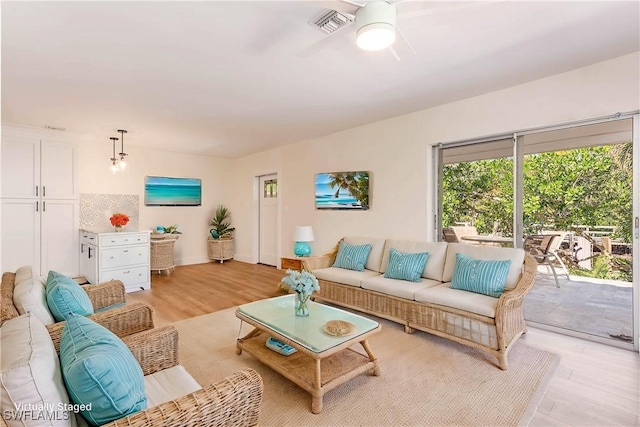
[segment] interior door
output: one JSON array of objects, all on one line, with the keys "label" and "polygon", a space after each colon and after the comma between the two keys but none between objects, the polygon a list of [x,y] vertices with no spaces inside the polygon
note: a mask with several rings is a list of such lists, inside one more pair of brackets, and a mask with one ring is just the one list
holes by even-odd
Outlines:
[{"label": "interior door", "polygon": [[259,263],[273,266],[277,266],[277,244],[278,232],[277,228],[278,208],[278,191],[277,174],[260,176],[260,193],[259,216]]}]

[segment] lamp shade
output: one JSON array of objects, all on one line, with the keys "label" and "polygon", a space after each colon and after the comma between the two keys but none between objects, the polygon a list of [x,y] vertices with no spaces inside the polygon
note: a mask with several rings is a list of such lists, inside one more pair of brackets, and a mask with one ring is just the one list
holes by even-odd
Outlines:
[{"label": "lamp shade", "polygon": [[314,239],[313,230],[311,226],[296,226],[294,230],[294,239],[293,239],[296,243],[294,247],[294,254],[299,257],[309,256],[311,252],[311,248],[307,242],[313,241]]},{"label": "lamp shade", "polygon": [[294,235],[293,240],[297,242],[307,242],[314,241],[314,236],[312,226],[296,226],[294,230]]}]

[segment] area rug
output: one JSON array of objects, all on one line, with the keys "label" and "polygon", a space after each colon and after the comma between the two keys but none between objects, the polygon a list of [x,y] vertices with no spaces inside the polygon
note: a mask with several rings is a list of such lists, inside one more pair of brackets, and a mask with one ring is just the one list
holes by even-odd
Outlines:
[{"label": "area rug", "polygon": [[241,322],[235,316],[235,309],[228,309],[174,323],[180,334],[180,361],[201,385],[206,385],[243,368],[250,367],[259,372],[264,382],[264,394],[259,424],[263,426],[448,426],[504,426],[527,425],[543,395],[559,361],[558,355],[529,347],[521,342],[516,342],[509,355],[509,370],[500,371],[492,357],[484,353],[417,330],[414,334],[406,334],[401,325],[377,317],[383,330],[370,339],[370,345],[379,362],[381,377],[363,374],[324,395],[324,405],[321,414],[310,413],[311,398],[309,394],[245,353],[238,356],[235,351],[236,338],[249,332],[251,326],[244,324],[240,333]]}]

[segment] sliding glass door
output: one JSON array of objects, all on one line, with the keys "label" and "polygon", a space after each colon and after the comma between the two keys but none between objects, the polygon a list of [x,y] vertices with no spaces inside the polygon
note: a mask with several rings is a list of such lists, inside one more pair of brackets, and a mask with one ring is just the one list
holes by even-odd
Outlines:
[{"label": "sliding glass door", "polygon": [[[552,267],[539,265],[535,286],[525,300],[525,317],[529,323],[549,329],[569,331],[573,334],[622,346],[637,348],[638,334],[638,205],[639,195],[638,186],[638,145],[638,114],[570,125],[525,131],[493,138],[443,144],[434,148],[437,176],[437,236],[443,236],[442,231],[457,227],[472,227],[477,235],[513,237],[512,245],[520,247],[526,234],[554,234],[555,245],[553,249],[559,257]],[[461,243],[476,243],[462,238]]]}]

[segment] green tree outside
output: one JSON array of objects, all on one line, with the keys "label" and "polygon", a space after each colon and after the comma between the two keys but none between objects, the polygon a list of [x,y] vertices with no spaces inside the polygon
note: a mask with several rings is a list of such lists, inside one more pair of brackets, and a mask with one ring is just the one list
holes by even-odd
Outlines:
[{"label": "green tree outside", "polygon": [[[617,226],[616,232],[611,237],[618,238],[627,243],[631,242],[632,224],[632,162],[631,143],[525,155],[523,168],[524,178],[524,191],[523,210],[525,234],[537,233],[543,229],[570,230],[571,226],[580,225],[594,226],[603,225]],[[443,169],[443,227],[453,225],[457,222],[467,222],[475,226],[480,234],[492,233],[494,221],[499,221],[499,231],[508,236],[513,235],[513,158],[496,158],[446,165]]]}]

